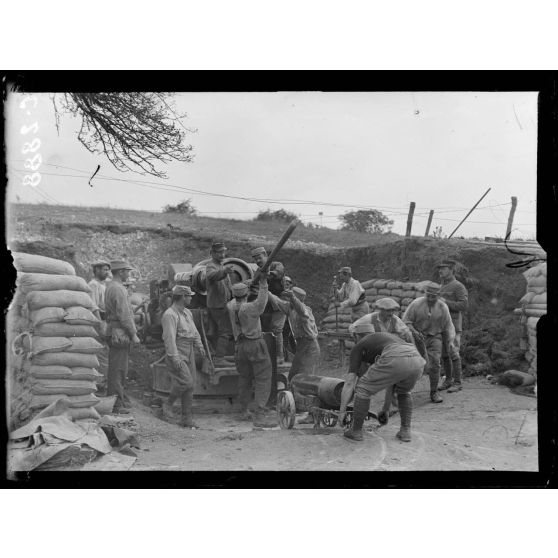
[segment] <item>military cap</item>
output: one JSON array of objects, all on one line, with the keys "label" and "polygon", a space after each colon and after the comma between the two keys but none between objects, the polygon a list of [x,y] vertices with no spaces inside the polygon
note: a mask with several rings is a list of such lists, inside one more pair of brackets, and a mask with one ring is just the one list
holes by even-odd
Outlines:
[{"label": "military cap", "polygon": [[96,260],[98,261],[94,261],[91,265],[92,268],[103,266],[107,266],[110,268],[111,266],[109,262],[102,260]]},{"label": "military cap", "polygon": [[437,283],[429,281],[429,282],[424,283],[423,287],[423,291],[426,293],[431,294],[439,294],[440,290],[441,290],[441,286]]},{"label": "military cap", "polygon": [[110,264],[111,271],[126,270],[131,270],[133,269],[129,263],[123,260],[114,260],[116,261],[111,261]]},{"label": "military cap", "polygon": [[190,287],[189,286],[179,285],[175,285],[172,289],[172,294],[175,295],[191,296],[194,294]]},{"label": "military cap", "polygon": [[387,297],[379,299],[375,302],[375,306],[379,309],[390,310],[396,310],[400,308],[400,306],[394,299]]},{"label": "military cap", "polygon": [[452,269],[454,268],[457,262],[454,260],[448,259],[447,259],[440,261],[436,266],[437,268],[444,267],[448,267]]},{"label": "military cap", "polygon": [[341,273],[345,273],[353,275],[352,274],[352,272],[351,267],[347,266],[343,267],[341,267],[338,272]]},{"label": "military cap", "polygon": [[226,250],[226,247],[224,243],[222,242],[213,242],[211,246],[211,250],[213,251],[217,251]]},{"label": "military cap", "polygon": [[301,288],[295,286],[295,287],[292,288],[292,291],[296,294],[305,297],[306,295],[306,291],[305,291]]},{"label": "military cap", "polygon": [[246,295],[248,291],[248,286],[244,283],[240,282],[233,285],[232,286],[232,292],[233,296],[238,297],[242,297]]},{"label": "military cap", "polygon": [[357,324],[354,329],[354,333],[358,334],[367,333],[374,333],[375,331],[374,326],[370,323],[360,323],[362,324]]},{"label": "military cap", "polygon": [[252,248],[251,255],[254,256],[261,254],[267,254],[267,253],[264,247],[258,247],[253,249]]}]

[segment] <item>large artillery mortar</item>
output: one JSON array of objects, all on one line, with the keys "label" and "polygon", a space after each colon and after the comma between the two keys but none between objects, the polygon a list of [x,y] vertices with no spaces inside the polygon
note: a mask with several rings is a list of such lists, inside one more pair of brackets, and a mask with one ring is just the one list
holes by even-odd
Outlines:
[{"label": "large artillery mortar", "polygon": [[[298,374],[291,379],[290,388],[279,392],[276,406],[279,424],[282,429],[292,429],[296,419],[296,413],[307,411],[313,414],[314,428],[325,427],[334,427],[338,423],[341,395],[344,385],[344,380],[337,378],[303,374]],[[347,411],[343,421],[343,427],[349,427],[352,423],[353,408],[351,401],[347,407]],[[377,418],[376,414],[369,412],[366,419]]]}]

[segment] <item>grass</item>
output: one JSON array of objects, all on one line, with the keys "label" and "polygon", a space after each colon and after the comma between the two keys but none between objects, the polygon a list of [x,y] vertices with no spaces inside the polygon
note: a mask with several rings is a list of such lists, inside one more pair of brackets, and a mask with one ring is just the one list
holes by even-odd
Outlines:
[{"label": "grass", "polygon": [[[109,207],[88,207],[35,204],[10,204],[7,209],[8,237],[19,237],[19,231],[24,230],[27,235],[40,232],[42,225],[47,224],[100,225],[120,225],[138,228],[158,228],[168,230],[169,224],[181,231],[196,233],[203,236],[221,238],[250,239],[258,238],[263,241],[276,242],[287,227],[287,223],[275,221],[258,221],[201,217],[187,217],[179,214],[107,208]],[[309,229],[300,224],[289,239],[296,243],[321,245],[323,247],[340,248],[370,246],[400,240],[401,236],[393,233],[381,234],[371,234],[325,228]]]}]

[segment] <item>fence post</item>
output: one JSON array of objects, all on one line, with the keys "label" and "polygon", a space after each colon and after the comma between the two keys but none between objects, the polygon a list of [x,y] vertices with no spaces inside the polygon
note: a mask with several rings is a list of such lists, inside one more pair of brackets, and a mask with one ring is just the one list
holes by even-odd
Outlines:
[{"label": "fence post", "polygon": [[410,237],[412,225],[412,223],[415,207],[415,202],[411,202],[410,205],[407,223],[406,235],[404,236],[409,237]]},{"label": "fence post", "polygon": [[424,237],[428,237],[430,229],[433,216],[434,212],[434,210],[430,210],[428,221]]},{"label": "fence post", "polygon": [[514,216],[516,210],[517,204],[517,197],[513,196],[511,198],[511,207],[507,225],[506,233],[505,238],[508,239],[511,234]]}]

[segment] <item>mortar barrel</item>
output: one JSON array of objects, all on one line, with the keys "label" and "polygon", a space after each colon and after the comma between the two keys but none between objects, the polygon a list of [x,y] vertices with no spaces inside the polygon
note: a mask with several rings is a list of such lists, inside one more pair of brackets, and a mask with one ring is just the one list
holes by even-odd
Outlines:
[{"label": "mortar barrel", "polygon": [[339,407],[341,402],[341,394],[344,384],[344,380],[337,378],[323,377],[320,382],[318,388],[318,396],[321,401],[331,406]]},{"label": "mortar barrel", "polygon": [[318,396],[319,389],[319,385],[322,378],[321,376],[312,375],[304,374],[296,374],[291,381],[291,385],[294,391],[301,395],[308,396]]}]

